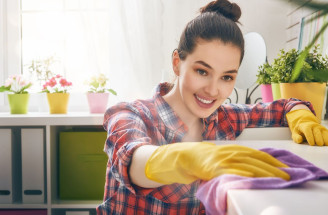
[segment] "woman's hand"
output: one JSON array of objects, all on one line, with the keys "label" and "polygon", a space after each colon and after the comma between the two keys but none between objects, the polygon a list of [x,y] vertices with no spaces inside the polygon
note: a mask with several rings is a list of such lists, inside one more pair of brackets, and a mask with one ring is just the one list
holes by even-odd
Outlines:
[{"label": "woman's hand", "polygon": [[223,174],[233,174],[250,177],[279,177],[286,180],[290,178],[288,174],[280,169],[278,167],[289,167],[267,153],[247,147],[233,144],[219,146],[212,143],[204,142],[184,142],[182,143],[177,143],[161,146],[156,149],[146,163],[145,172],[146,176],[151,180],[164,184],[178,183],[187,184],[191,183],[197,179],[208,180]]},{"label": "woman's hand", "polygon": [[292,137],[293,141],[297,143],[301,143],[306,139],[309,144],[310,145],[314,146],[315,145],[321,146],[325,145],[328,146],[328,131],[326,127],[322,126],[319,122],[317,118],[310,110],[302,109],[296,109],[298,110],[293,110],[286,114],[286,116],[288,123],[290,129],[292,133]]}]

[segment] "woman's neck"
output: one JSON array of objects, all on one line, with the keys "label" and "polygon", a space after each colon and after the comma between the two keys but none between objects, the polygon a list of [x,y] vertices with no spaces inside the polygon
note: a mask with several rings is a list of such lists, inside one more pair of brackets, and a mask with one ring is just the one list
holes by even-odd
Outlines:
[{"label": "woman's neck", "polygon": [[178,90],[178,84],[175,84],[171,90],[170,91],[170,92],[163,96],[164,99],[171,107],[176,113],[183,122],[187,125],[188,129],[197,128],[199,128],[199,125],[202,124],[202,120],[198,117],[192,114],[183,101],[180,94]]}]

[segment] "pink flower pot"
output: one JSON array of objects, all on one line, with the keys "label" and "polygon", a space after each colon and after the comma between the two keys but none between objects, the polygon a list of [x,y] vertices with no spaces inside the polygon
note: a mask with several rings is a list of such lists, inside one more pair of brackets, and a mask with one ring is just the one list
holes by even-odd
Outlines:
[{"label": "pink flower pot", "polygon": [[108,101],[109,93],[87,93],[87,96],[90,113],[105,113],[106,109],[107,109],[107,105]]},{"label": "pink flower pot", "polygon": [[261,84],[260,86],[262,97],[262,101],[265,102],[272,102],[273,100],[272,89],[271,84]]}]

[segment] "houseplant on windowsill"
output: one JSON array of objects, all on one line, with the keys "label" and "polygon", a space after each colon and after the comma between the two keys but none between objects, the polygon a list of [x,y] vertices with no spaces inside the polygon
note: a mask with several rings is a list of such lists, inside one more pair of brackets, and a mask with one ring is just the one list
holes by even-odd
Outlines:
[{"label": "houseplant on windowsill", "polygon": [[272,68],[267,62],[259,67],[257,77],[257,83],[260,84],[260,88],[262,96],[262,101],[265,102],[272,102],[273,100],[272,89],[271,82],[271,78]]},{"label": "houseplant on windowsill", "polygon": [[42,92],[43,92],[47,93],[47,97],[49,108],[50,113],[53,114],[66,114],[69,100],[69,95],[68,91],[69,91],[72,85],[72,82],[67,81],[65,78],[60,75],[55,75],[44,83]]},{"label": "houseplant on windowsill", "polygon": [[28,110],[29,94],[27,90],[32,86],[32,83],[21,75],[15,75],[8,78],[3,86],[0,87],[0,92],[9,92],[11,93],[7,95],[9,103],[10,109],[11,114],[26,114]]},{"label": "houseplant on windowsill", "polygon": [[117,95],[116,91],[108,87],[108,78],[102,73],[95,76],[92,76],[91,79],[86,81],[85,84],[88,85],[88,90],[87,97],[90,113],[104,113],[106,110],[108,101],[109,93],[114,94],[112,95]]}]

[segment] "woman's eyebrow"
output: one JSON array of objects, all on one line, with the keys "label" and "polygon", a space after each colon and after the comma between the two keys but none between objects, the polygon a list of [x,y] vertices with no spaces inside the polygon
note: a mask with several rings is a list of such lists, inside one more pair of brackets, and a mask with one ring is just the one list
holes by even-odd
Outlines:
[{"label": "woman's eyebrow", "polygon": [[[211,66],[203,61],[196,61],[195,63],[201,64],[202,65],[210,69],[213,69]],[[225,73],[238,73],[238,71],[236,70],[231,70],[224,72]]]},{"label": "woman's eyebrow", "polygon": [[201,64],[202,65],[210,69],[213,69],[211,66],[203,61],[196,61],[195,63]]}]

